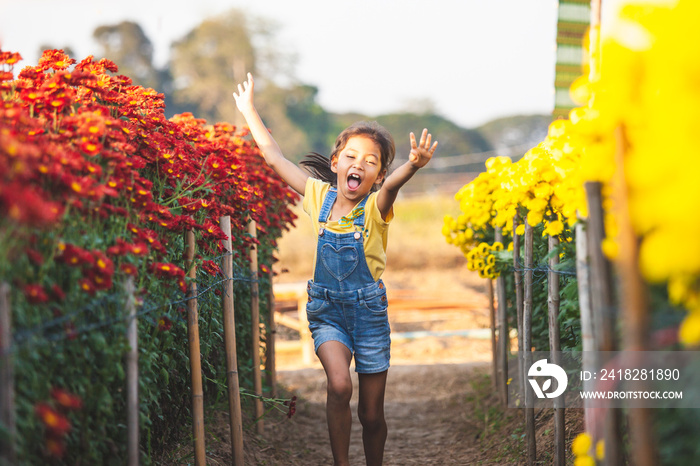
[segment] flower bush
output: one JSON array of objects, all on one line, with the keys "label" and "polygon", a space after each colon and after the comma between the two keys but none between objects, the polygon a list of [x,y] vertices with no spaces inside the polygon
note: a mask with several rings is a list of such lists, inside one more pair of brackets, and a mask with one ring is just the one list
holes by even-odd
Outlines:
[{"label": "flower bush", "polygon": [[[639,270],[651,289],[652,325],[657,337],[671,328],[672,338],[653,338],[664,343],[652,349],[675,348],[678,341],[689,349],[700,346],[700,238],[693,233],[700,228],[700,221],[694,213],[700,209],[700,165],[696,125],[700,110],[700,58],[696,46],[699,32],[694,26],[700,18],[700,3],[687,0],[673,2],[626,4],[616,17],[603,18],[610,24],[604,37],[597,28],[590,31],[593,46],[582,76],[571,86],[571,96],[579,106],[571,111],[567,120],[552,121],[546,138],[516,163],[499,157],[486,162],[486,171],[456,194],[462,213],[458,219],[446,217],[443,231],[448,242],[461,247],[472,267],[488,278],[486,261],[474,261],[489,247],[480,243],[493,241],[492,232],[498,227],[511,234],[523,235],[523,225],[512,231],[513,220],[517,215],[535,228],[535,264],[543,263],[547,256],[539,234],[557,236],[562,240],[556,252],[562,259],[561,270],[574,265],[573,226],[588,215],[584,185],[587,181],[602,183],[606,238],[599,247],[615,263],[621,245],[618,225],[629,220],[639,243]],[[656,424],[662,458],[686,462],[697,455],[697,443],[686,413],[661,409]],[[580,325],[575,280],[565,278],[561,299],[563,310],[559,318],[563,338],[567,329]],[[547,299],[536,286],[533,319],[533,343],[540,351],[548,347],[546,340],[536,341],[545,328],[538,329],[538,308]],[[595,464],[589,437],[582,436],[575,442],[576,464]],[[561,348],[580,348],[575,338]],[[623,211],[623,197],[630,207]]]},{"label": "flower bush", "polygon": [[[60,50],[45,50],[37,66],[26,66],[15,76],[16,64],[22,59],[17,53],[0,51],[0,278],[13,285],[12,302],[20,458],[35,464],[49,451],[59,451],[68,465],[78,459],[91,464],[123,464],[125,444],[123,355],[128,348],[124,334],[126,321],[123,285],[129,276],[136,282],[139,323],[141,421],[147,439],[142,446],[147,454],[163,442],[188,409],[189,368],[183,298],[188,284],[183,257],[183,232],[195,231],[199,274],[212,290],[222,289],[222,274],[217,263],[223,253],[220,216],[231,216],[236,271],[237,319],[249,323],[247,285],[251,279],[260,279],[262,288],[270,285],[268,272],[248,278],[246,254],[254,242],[258,244],[261,267],[270,272],[276,239],[295,218],[287,206],[298,198],[269,168],[245,133],[226,123],[210,125],[188,113],[165,119],[163,94],[135,85],[110,60],[88,57],[78,63]],[[40,423],[30,414],[55,386],[64,387],[84,402],[66,435],[65,448],[42,448]],[[215,395],[223,383],[220,308],[213,293],[199,299],[205,376],[210,380],[209,393]],[[258,234],[254,241],[245,227],[251,218],[257,222]],[[251,364],[244,350],[238,359],[241,366]],[[248,327],[238,326],[239,338],[245,342]]]}]

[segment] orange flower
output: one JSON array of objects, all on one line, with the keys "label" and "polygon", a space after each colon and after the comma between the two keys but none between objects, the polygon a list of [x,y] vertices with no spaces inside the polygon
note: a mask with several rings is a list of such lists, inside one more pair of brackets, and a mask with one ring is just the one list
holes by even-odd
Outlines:
[{"label": "orange flower", "polygon": [[35,413],[46,427],[53,433],[57,435],[64,435],[70,431],[71,426],[67,418],[47,403],[43,402],[35,404]]},{"label": "orange flower", "polygon": [[62,407],[66,409],[76,410],[82,408],[82,401],[80,397],[65,390],[55,387],[51,389],[51,397]]}]

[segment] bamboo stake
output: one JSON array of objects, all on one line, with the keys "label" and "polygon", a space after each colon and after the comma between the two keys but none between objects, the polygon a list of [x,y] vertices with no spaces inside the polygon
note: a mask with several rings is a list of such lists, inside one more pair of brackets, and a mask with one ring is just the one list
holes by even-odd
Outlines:
[{"label": "bamboo stake", "polygon": [[[591,372],[597,371],[601,367],[601,360],[596,350],[600,347],[595,330],[591,298],[589,245],[587,241],[588,234],[584,229],[583,219],[579,217],[579,221],[576,226],[576,247],[577,255],[576,264],[582,334],[582,369]],[[600,59],[599,61],[600,50],[601,0],[591,0],[590,4],[591,8],[589,41],[589,81],[593,82],[598,79]],[[592,401],[587,398],[584,402],[584,424],[586,431],[591,432],[594,428],[594,408],[590,407]],[[589,392],[594,389],[595,384],[594,380],[587,380],[582,382],[584,390]],[[591,101],[596,97],[592,96]]]},{"label": "bamboo stake", "polygon": [[[618,127],[615,132],[616,142],[616,152],[615,201],[619,230],[619,239],[620,254],[617,262],[621,285],[621,301],[624,325],[623,340],[625,351],[630,353],[632,360],[632,367],[642,367],[634,361],[641,361],[642,351],[649,351],[649,314],[647,298],[647,290],[638,265],[639,254],[637,237],[630,218],[628,194],[624,171],[625,155],[628,147],[623,127]],[[650,408],[638,408],[628,410],[632,446],[631,450],[634,463],[641,466],[649,466],[657,464],[658,456],[653,428],[652,414]],[[644,382],[640,382],[634,389],[645,391]]]},{"label": "bamboo stake", "polygon": [[196,466],[206,466],[204,427],[203,391],[202,382],[198,320],[197,287],[196,280],[196,267],[194,263],[195,245],[195,239],[193,231],[189,230],[186,234],[186,254],[185,261],[189,276],[192,280],[187,294],[188,302],[188,334],[191,372],[193,428],[195,461]]},{"label": "bamboo stake", "polygon": [[497,345],[496,338],[496,320],[495,301],[493,280],[487,279],[488,288],[489,308],[491,339],[492,361],[492,385],[495,391],[498,389],[498,376],[497,378],[498,370]]},{"label": "bamboo stake", "polygon": [[[549,262],[548,283],[548,305],[549,327],[549,337],[551,358],[553,363],[561,366],[561,356],[560,333],[558,318],[560,306],[560,290],[559,275],[554,269],[559,263],[559,256],[555,251],[559,243],[559,239],[555,236],[549,236],[548,241],[548,248],[550,256]],[[564,398],[561,396],[554,399],[554,411],[555,427],[554,431],[555,445],[554,465],[562,466],[566,464],[565,436],[565,423]]]},{"label": "bamboo stake", "polygon": [[[498,363],[501,373],[501,377],[498,384],[499,392],[502,404],[506,407],[508,398],[507,394],[508,366],[508,357],[510,344],[510,340],[507,322],[507,305],[505,276],[500,275],[496,280],[498,311],[498,331],[499,335],[498,344]],[[503,243],[503,236],[502,229],[498,227],[495,234],[495,241]]]},{"label": "bamboo stake", "polygon": [[[252,346],[251,350],[252,354],[254,386],[254,390],[256,397],[254,402],[256,423],[256,432],[261,435],[264,431],[262,394],[262,386],[260,364],[260,327],[259,304],[258,262],[257,247],[254,242],[252,247],[249,251],[249,266],[252,279],[250,287],[251,295],[251,315],[252,327],[251,332],[252,338]],[[248,234],[255,240],[257,236],[257,231],[256,222],[251,219],[248,224]]]},{"label": "bamboo stake", "polygon": [[[598,345],[596,349],[604,354],[615,351],[617,347],[615,336],[616,313],[613,306],[613,283],[610,263],[602,252],[601,245],[605,237],[604,224],[604,214],[602,206],[602,188],[600,182],[588,182],[584,185],[586,192],[587,201],[589,212],[589,222],[587,226],[588,248],[591,261],[590,265],[591,303],[593,318],[593,328],[598,337],[597,341]],[[609,465],[622,464],[621,435],[621,417],[618,409],[609,409],[604,418],[603,435],[605,447],[605,463]],[[601,358],[600,363],[604,364],[608,362]]]},{"label": "bamboo stake", "polygon": [[[532,326],[533,302],[533,230],[525,217],[524,250],[524,267],[525,271],[524,276],[523,329],[523,339],[524,367],[529,368],[532,364]],[[522,382],[525,388],[526,434],[528,460],[528,466],[534,466],[537,460],[536,449],[536,438],[534,412],[534,394],[532,388],[528,382],[526,373],[524,373],[524,379]]]},{"label": "bamboo stake", "polygon": [[[597,357],[591,305],[588,248],[586,234],[582,218],[575,225],[576,239],[576,272],[580,313],[582,338],[582,367],[584,371],[594,372],[601,366]],[[594,427],[593,422],[592,400],[584,399],[584,427],[587,432],[591,432]],[[594,380],[583,380],[583,389],[588,392],[592,391],[594,386]]]},{"label": "bamboo stake", "polygon": [[519,216],[516,215],[513,220],[513,254],[514,282],[516,298],[517,329],[518,335],[518,383],[516,386],[520,386],[520,397],[524,399],[524,391],[525,387],[523,383],[525,380],[524,370],[523,319],[523,297],[522,266],[520,253],[521,241],[520,235],[515,233],[519,225]]},{"label": "bamboo stake", "polygon": [[14,371],[12,358],[10,352],[12,344],[11,320],[11,313],[9,293],[10,289],[8,283],[2,282],[0,286],[0,422],[8,432],[7,438],[0,437],[0,463],[11,465],[16,464],[16,452],[15,447],[16,425],[14,379]]},{"label": "bamboo stake", "polygon": [[267,330],[266,339],[266,353],[265,364],[267,380],[267,383],[270,388],[270,394],[271,398],[277,398],[277,390],[275,342],[276,335],[275,310],[275,306],[274,289],[272,281],[272,277],[270,277],[269,300],[269,309]]},{"label": "bamboo stake", "polygon": [[226,253],[223,260],[223,271],[227,280],[224,287],[223,306],[223,319],[227,372],[227,381],[229,400],[230,424],[233,461],[235,466],[242,466],[244,462],[242,418],[240,395],[240,388],[238,374],[235,326],[234,304],[232,242],[230,216],[220,217],[220,227],[227,237],[223,242]]},{"label": "bamboo stake", "polygon": [[125,290],[127,294],[126,308],[129,318],[127,326],[127,337],[129,345],[129,350],[126,356],[127,372],[127,400],[128,462],[128,466],[137,466],[139,463],[139,412],[138,389],[138,323],[136,315],[136,310],[134,294],[134,286],[133,277],[129,277],[125,284]]}]

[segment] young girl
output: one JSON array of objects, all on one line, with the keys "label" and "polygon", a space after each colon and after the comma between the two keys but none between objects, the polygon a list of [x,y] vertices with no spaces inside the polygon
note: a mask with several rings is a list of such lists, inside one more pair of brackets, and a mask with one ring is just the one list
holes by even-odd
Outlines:
[{"label": "young girl", "polygon": [[390,356],[390,331],[388,322],[386,288],[380,277],[385,267],[388,225],[393,217],[393,204],[401,187],[430,160],[437,146],[425,128],[417,144],[414,134],[410,134],[411,150],[408,161],[387,176],[395,151],[394,141],[386,129],[375,123],[356,123],[344,130],[338,137],[329,160],[315,154],[301,162],[311,173],[326,180],[315,179],[285,157],[263,123],[253,104],[254,79],[248,73],[248,79],[233,94],[238,108],[245,117],[251,132],[267,163],[295,190],[304,196],[303,208],[310,215],[318,234],[313,281],[309,281],[307,313],[316,351],[327,376],[327,422],[335,465],[348,465],[349,446],[352,417],[349,403],[352,395],[352,383],[349,369],[353,355],[359,379],[359,398],[358,415],[363,428],[363,443],[367,465],[382,465],[387,429],[384,417],[384,395]]}]

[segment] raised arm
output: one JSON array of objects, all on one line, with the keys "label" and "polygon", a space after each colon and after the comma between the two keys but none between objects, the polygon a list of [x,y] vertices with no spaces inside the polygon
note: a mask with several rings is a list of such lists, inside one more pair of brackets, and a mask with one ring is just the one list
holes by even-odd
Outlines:
[{"label": "raised arm", "polygon": [[253,103],[254,83],[252,75],[248,73],[248,80],[238,86],[238,93],[234,92],[233,96],[239,110],[245,118],[254,140],[260,149],[267,164],[293,189],[300,194],[304,194],[306,183],[309,175],[294,163],[285,158],[279,146],[264,124]]},{"label": "raised arm", "polygon": [[391,209],[400,189],[418,170],[426,165],[432,157],[437,147],[438,143],[436,140],[431,146],[432,135],[428,133],[427,129],[424,129],[418,144],[413,132],[410,133],[411,150],[409,156],[409,160],[395,170],[387,177],[378,194],[377,201],[377,206],[382,216],[385,220]]}]

